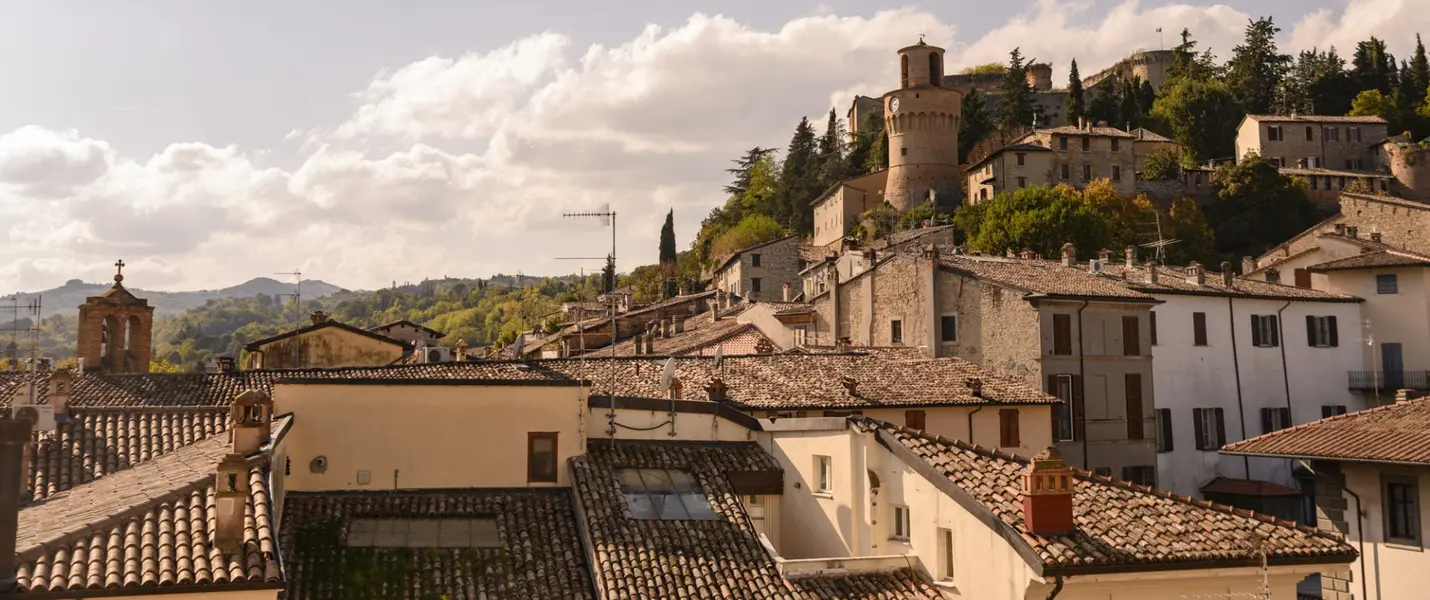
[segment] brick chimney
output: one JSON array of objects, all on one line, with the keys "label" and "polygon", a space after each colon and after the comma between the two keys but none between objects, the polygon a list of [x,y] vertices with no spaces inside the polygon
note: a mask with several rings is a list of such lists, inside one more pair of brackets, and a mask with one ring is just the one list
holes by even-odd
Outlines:
[{"label": "brick chimney", "polygon": [[1247,275],[1257,268],[1256,260],[1250,256],[1244,256],[1242,259],[1242,275]]},{"label": "brick chimney", "polygon": [[662,317],[660,322],[661,338],[670,338],[672,326],[672,317]]},{"label": "brick chimney", "polygon": [[653,353],[653,342],[654,340],[652,336],[647,336],[645,339],[645,344],[644,353],[648,355]]},{"label": "brick chimney", "polygon": [[1026,260],[1031,260],[1035,258],[1035,253],[1031,249],[1025,248],[1019,254],[1019,258]]},{"label": "brick chimney", "polygon": [[969,390],[972,397],[982,398],[982,387],[983,383],[981,378],[969,378],[965,380],[965,385]]},{"label": "brick chimney", "polygon": [[639,355],[643,353],[644,347],[644,337],[642,333],[637,333],[634,337],[634,354]]},{"label": "brick chimney", "polygon": [[468,346],[464,339],[459,339],[454,346],[454,360],[459,361],[464,361],[466,357],[466,351]]},{"label": "brick chimney", "polygon": [[1220,266],[1221,268],[1221,272],[1222,282],[1225,287],[1230,288],[1234,287],[1234,273],[1232,269],[1232,264],[1228,261],[1223,261]]},{"label": "brick chimney", "polygon": [[774,350],[773,344],[767,338],[761,337],[754,346],[754,349],[757,354],[772,354]]},{"label": "brick chimney", "polygon": [[1158,269],[1158,262],[1155,260],[1149,260],[1146,264],[1147,274],[1146,283],[1151,284],[1157,284],[1159,276]]},{"label": "brick chimney", "polygon": [[58,369],[49,377],[47,397],[57,419],[67,414],[67,407],[73,387],[73,377],[71,369]]},{"label": "brick chimney", "polygon": [[1137,253],[1136,247],[1132,245],[1127,245],[1124,250],[1125,266],[1130,269],[1136,267]]},{"label": "brick chimney", "polygon": [[29,420],[0,418],[0,595],[8,596],[15,591],[17,583],[17,562],[16,558],[19,504],[23,487],[23,463],[24,449],[30,440],[32,424]]},{"label": "brick chimney", "polygon": [[1194,260],[1187,269],[1187,282],[1196,284],[1197,285],[1205,285],[1205,273],[1200,263]]},{"label": "brick chimney", "polygon": [[725,400],[728,389],[725,383],[718,377],[713,377],[705,388],[709,400]]},{"label": "brick chimney", "polygon": [[1073,503],[1075,478],[1072,469],[1067,466],[1062,456],[1056,448],[1048,447],[1033,458],[1023,472],[1023,496],[1024,524],[1029,533],[1041,536],[1068,533],[1075,531]]},{"label": "brick chimney", "polygon": [[316,310],[310,313],[310,318],[313,325],[318,325],[328,321],[328,315],[324,312],[320,310]]},{"label": "brick chimney", "polygon": [[230,453],[218,463],[215,478],[215,530],[213,544],[221,552],[228,554],[237,553],[242,547],[244,539],[245,521],[250,490],[249,467],[243,455],[236,453]]},{"label": "brick chimney", "polygon": [[234,357],[224,356],[217,357],[218,366],[220,371],[225,373],[234,371],[236,366]]},{"label": "brick chimney", "polygon": [[679,318],[674,320],[673,325],[673,329],[675,334],[680,334],[684,332],[684,328],[685,318]]},{"label": "brick chimney", "polygon": [[1063,244],[1061,248],[1062,264],[1067,267],[1071,267],[1075,265],[1076,261],[1076,250],[1074,244],[1068,242]]},{"label": "brick chimney", "polygon": [[232,452],[241,456],[246,456],[256,453],[270,440],[273,403],[271,399],[266,393],[255,390],[248,390],[236,396],[231,406],[230,436],[232,444]]}]

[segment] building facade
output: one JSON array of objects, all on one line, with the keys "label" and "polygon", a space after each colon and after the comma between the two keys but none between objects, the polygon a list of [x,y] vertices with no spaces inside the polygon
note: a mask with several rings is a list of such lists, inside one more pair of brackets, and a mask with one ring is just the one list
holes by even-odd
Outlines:
[{"label": "building facade", "polygon": [[814,227],[812,242],[813,246],[837,250],[841,247],[846,234],[860,222],[860,214],[883,205],[889,170],[883,170],[840,182],[828,190],[815,201],[813,209]]},{"label": "building facade", "polygon": [[323,311],[316,311],[310,315],[311,325],[248,343],[244,347],[246,357],[245,368],[261,369],[324,367],[376,366],[392,364],[403,358],[413,347],[406,342],[332,320]]},{"label": "building facade", "polygon": [[110,373],[148,373],[151,359],[152,327],[154,307],[150,306],[147,300],[136,297],[124,287],[122,269],[125,263],[121,260],[116,263],[117,270],[112,287],[99,296],[90,297],[79,307],[76,355],[84,371],[94,371]]},{"label": "building facade", "polygon": [[958,132],[961,115],[962,93],[943,87],[944,50],[921,42],[899,50],[900,72],[900,87],[884,95],[885,128],[888,136],[889,169],[884,199],[901,213],[931,200],[939,210],[949,211],[958,206],[961,187],[958,151]]},{"label": "building facade", "polygon": [[802,239],[793,235],[739,250],[713,271],[711,288],[752,301],[769,300],[781,300],[785,284],[798,285],[800,280],[799,273],[804,267],[800,246]]},{"label": "building facade", "polygon": [[971,204],[986,202],[1005,190],[1015,190],[1030,186],[1044,185],[1053,182],[1056,168],[1053,154],[1049,148],[1036,144],[1021,143],[1008,146],[994,152],[965,170],[967,201]]},{"label": "building facade", "polygon": [[1237,160],[1254,153],[1285,168],[1330,169],[1352,171],[1370,171],[1376,168],[1374,149],[1379,141],[1387,138],[1387,121],[1379,116],[1259,115],[1247,115],[1238,126],[1235,147]]}]

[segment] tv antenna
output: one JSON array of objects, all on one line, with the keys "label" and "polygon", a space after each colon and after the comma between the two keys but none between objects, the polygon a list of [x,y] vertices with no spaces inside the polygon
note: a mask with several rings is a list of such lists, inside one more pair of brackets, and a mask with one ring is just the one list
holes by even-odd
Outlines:
[{"label": "tv antenna", "polygon": [[[29,360],[32,371],[39,356],[39,323],[42,313],[42,302],[39,293],[22,301],[19,292],[6,299],[4,306],[0,306],[0,310],[8,311],[11,316],[9,325],[6,329],[10,334],[10,343],[6,350],[13,348],[18,351],[20,334],[29,334]],[[9,369],[18,370],[19,355],[17,351],[13,356],[7,356],[10,360]],[[20,327],[20,317],[22,310],[29,319],[29,325],[25,327]]]},{"label": "tv antenna", "polygon": [[296,321],[298,327],[301,327],[302,319],[303,316],[301,306],[301,292],[302,274],[299,268],[292,272],[279,272],[274,275],[285,275],[294,277],[295,283],[294,292],[289,294],[276,294],[279,298],[286,297],[292,297],[295,303]]},{"label": "tv antenna", "polygon": [[[610,366],[610,386],[608,390],[610,410],[608,414],[608,433],[614,443],[616,430],[616,419],[614,395],[617,376],[616,354],[618,333],[617,314],[617,301],[614,292],[616,286],[615,275],[616,253],[616,212],[610,209],[609,203],[603,203],[599,211],[574,212],[562,213],[565,218],[597,218],[603,227],[609,224],[611,228],[611,251],[607,258],[612,271],[612,280],[606,294],[610,312],[609,348],[611,349]],[[584,352],[581,357],[584,363]]]},{"label": "tv antenna", "polygon": [[1155,258],[1159,264],[1165,264],[1166,260],[1166,256],[1165,251],[1166,247],[1178,243],[1183,240],[1177,239],[1164,239],[1160,223],[1160,215],[1155,208],[1153,210],[1156,240],[1139,245],[1144,248],[1153,248]]}]

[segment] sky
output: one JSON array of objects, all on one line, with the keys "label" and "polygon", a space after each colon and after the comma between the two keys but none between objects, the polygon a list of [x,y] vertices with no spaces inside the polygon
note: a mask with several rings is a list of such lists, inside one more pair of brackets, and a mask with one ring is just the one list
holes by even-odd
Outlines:
[{"label": "sky", "polygon": [[562,218],[563,212],[615,209],[619,270],[655,261],[660,222],[673,209],[679,246],[686,249],[705,215],[722,202],[729,161],[753,146],[784,148],[801,116],[822,124],[831,106],[842,115],[855,94],[878,96],[897,85],[896,49],[924,38],[947,49],[948,70],[1006,59],[1010,49],[1053,65],[1055,83],[1065,84],[1070,59],[1090,74],[1136,50],[1173,46],[1182,27],[1224,60],[1252,17],[1274,16],[1283,52],[1335,45],[1344,55],[1369,35],[1382,37],[1396,56],[1409,56],[1417,31],[1430,32],[1430,11],[1414,9],[1421,0],[1244,0],[1217,4],[1150,0],[982,1],[786,0],[551,2],[321,0],[226,3],[177,0],[113,3],[35,0],[0,4],[0,253],[0,292],[45,290],[73,278],[104,282],[122,257],[128,284],[151,290],[211,289],[286,271],[360,290],[437,277],[482,277],[497,273],[556,274],[600,269],[601,260],[558,260],[606,255],[612,231],[595,220]]}]

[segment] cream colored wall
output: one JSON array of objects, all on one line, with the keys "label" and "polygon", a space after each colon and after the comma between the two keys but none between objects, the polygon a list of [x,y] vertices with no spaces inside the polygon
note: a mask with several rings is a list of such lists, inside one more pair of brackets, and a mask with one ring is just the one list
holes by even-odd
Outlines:
[{"label": "cream colored wall", "polygon": [[[216,591],[208,591],[184,594],[162,593],[151,595],[128,595],[122,596],[127,600],[275,600],[283,590],[279,589],[270,590]],[[86,596],[80,595],[81,598]]]},{"label": "cream colored wall", "polygon": [[[671,413],[667,411],[616,409],[615,414],[616,430],[615,439],[678,441],[752,441],[755,437],[754,432],[741,425],[715,415],[703,414],[678,413],[674,415],[675,436],[671,436],[671,426],[667,424],[671,419]],[[602,408],[588,409],[586,431],[588,439],[610,439],[610,410]]]},{"label": "cream colored wall", "polygon": [[[865,470],[858,467],[864,453],[856,450],[856,442],[862,441],[844,428],[807,431],[782,431],[771,434],[765,442],[766,449],[784,468],[784,492],[780,504],[780,523],[782,531],[787,533],[776,548],[782,557],[796,559],[867,555],[856,552],[861,540],[867,538],[868,523],[862,519],[862,503],[855,495],[854,481],[868,479]],[[831,493],[817,492],[816,456],[829,456],[832,462],[833,484]]]},{"label": "cream colored wall", "polygon": [[[1416,600],[1426,598],[1425,585],[1420,576],[1430,568],[1430,554],[1425,553],[1424,542],[1418,548],[1383,542],[1385,529],[1381,476],[1387,473],[1417,477],[1419,485],[1419,517],[1422,541],[1430,532],[1430,468],[1346,463],[1341,463],[1346,480],[1346,487],[1360,496],[1361,508],[1365,513],[1363,534],[1354,516],[1355,502],[1349,494],[1345,495],[1349,530],[1346,535],[1352,545],[1361,548],[1360,540],[1364,539],[1363,557],[1369,597],[1381,600]],[[1361,575],[1361,566],[1358,561],[1349,567],[1356,582]],[[1360,594],[1359,583],[1353,583],[1352,593]]]},{"label": "cream colored wall", "polygon": [[[397,487],[401,489],[475,487],[533,487],[569,485],[566,458],[584,453],[584,434],[587,388],[573,387],[444,385],[440,386],[297,384],[279,383],[274,390],[275,414],[294,413],[294,422],[284,442],[293,467],[285,482],[288,491],[365,490],[394,489],[393,472],[398,470]],[[528,432],[558,432],[557,484],[527,483],[526,456]],[[314,457],[326,456],[328,465],[325,473],[312,473],[309,467]],[[371,472],[371,484],[358,486],[355,476],[360,469]]]},{"label": "cream colored wall", "polygon": [[[1362,324],[1341,325],[1340,343],[1358,343],[1363,348],[1366,370],[1380,370],[1382,366],[1379,348],[1383,343],[1399,343],[1402,347],[1404,370],[1430,370],[1430,284],[1427,280],[1430,270],[1425,268],[1400,268],[1335,271],[1312,274],[1313,286],[1363,298],[1362,315],[1371,324],[1368,333]],[[1377,294],[1375,276],[1379,274],[1397,274],[1398,294]],[[1375,349],[1366,344],[1366,333],[1373,334]]]},{"label": "cream colored wall", "polygon": [[[1260,569],[1215,569],[1183,572],[1177,571],[1065,578],[1063,590],[1057,595],[1057,600],[1166,600],[1243,598],[1260,600],[1263,586]],[[1295,586],[1315,568],[1293,568],[1279,567],[1269,570],[1268,581],[1272,600],[1298,600]],[[1044,600],[1054,586],[1050,576],[1047,583],[1035,583],[1028,588],[1025,596],[1017,596],[1021,600]]]},{"label": "cream colored wall", "polygon": [[[930,434],[959,440],[1024,456],[1031,456],[1052,444],[1050,405],[1037,406],[986,406],[982,407],[954,406],[915,408],[866,409],[861,411],[862,416],[902,427],[907,425],[907,412],[911,410],[922,410],[925,414],[925,431]],[[1000,446],[1000,421],[999,410],[1018,410],[1020,445],[1007,447]],[[808,418],[820,417],[840,411],[805,411]],[[763,420],[784,411],[757,411],[757,416]],[[972,413],[973,437],[969,437],[969,417]]]},{"label": "cream colored wall", "polygon": [[327,327],[263,345],[259,350],[263,353],[262,368],[329,367],[386,365],[400,358],[405,350],[401,347],[336,327]]},{"label": "cream colored wall", "polygon": [[1258,121],[1250,119],[1244,119],[1240,125],[1235,140],[1235,160],[1239,161],[1250,153],[1255,152],[1259,153],[1261,149],[1265,126]]},{"label": "cream colored wall", "polygon": [[793,330],[774,316],[773,310],[767,304],[757,303],[735,317],[740,323],[753,324],[759,332],[767,338],[779,349],[788,349],[795,346],[795,338]]}]

